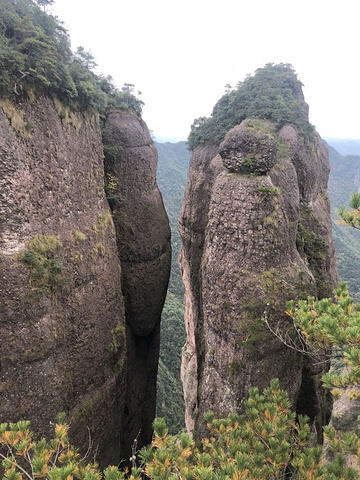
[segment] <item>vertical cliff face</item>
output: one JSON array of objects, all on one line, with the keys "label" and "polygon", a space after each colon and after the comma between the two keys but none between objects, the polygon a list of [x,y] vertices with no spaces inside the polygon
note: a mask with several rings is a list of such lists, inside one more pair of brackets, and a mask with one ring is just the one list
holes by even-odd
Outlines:
[{"label": "vertical cliff face", "polygon": [[261,389],[267,386],[271,378],[279,378],[297,411],[309,415],[318,430],[325,419],[324,392],[320,385],[321,367],[316,370],[307,358],[285,346],[265,326],[263,320],[266,315],[271,324],[287,330],[289,323],[284,313],[286,300],[313,294],[321,296],[330,295],[337,278],[326,189],[329,169],[326,149],[316,132],[306,138],[293,125],[285,125],[280,130],[271,122],[250,118],[230,130],[221,144],[213,147],[198,147],[192,156],[180,225],[183,244],[180,261],[185,287],[185,318],[187,341],[183,354],[182,373],[185,393],[187,429],[201,434],[204,430],[203,413],[211,409],[218,415],[241,410],[250,387],[257,386]]},{"label": "vertical cliff face", "polygon": [[127,337],[127,388],[124,418],[124,428],[129,439],[137,437],[141,444],[150,443],[152,435],[152,421],[155,415],[156,397],[156,380],[160,341],[160,317],[166,294],[170,271],[171,253],[169,225],[162,198],[156,183],[157,154],[145,123],[132,115],[114,111],[108,116],[104,135],[105,149],[105,166],[108,195],[112,209],[116,232],[118,250],[122,273],[122,282],[125,301],[125,310]]},{"label": "vertical cliff face", "polygon": [[59,102],[44,97],[32,105],[28,102],[16,106],[3,102],[0,111],[0,177],[1,187],[0,260],[1,264],[0,293],[1,316],[0,377],[0,421],[14,421],[21,418],[30,419],[36,431],[49,435],[57,413],[65,410],[72,425],[72,439],[78,445],[87,446],[90,427],[95,449],[99,447],[99,457],[104,463],[118,459],[122,418],[119,414],[124,405],[125,377],[125,322],[114,226],[103,188],[103,155],[98,119],[94,116],[71,112]]},{"label": "vertical cliff face", "polygon": [[108,169],[107,193],[114,212],[113,217],[104,189],[103,147],[98,118],[94,115],[75,113],[55,99],[44,98],[14,106],[8,102],[1,103],[0,118],[0,266],[0,332],[0,422],[30,419],[35,432],[50,437],[57,412],[66,411],[71,427],[71,442],[87,451],[89,427],[94,448],[101,464],[117,463],[128,456],[128,450],[139,432],[139,444],[151,440],[151,425],[155,411],[155,391],[159,344],[159,323],[170,271],[170,237],[168,221],[155,181],[157,157],[145,124],[133,116],[114,113],[109,116],[107,126],[114,140],[106,145],[113,154]]}]

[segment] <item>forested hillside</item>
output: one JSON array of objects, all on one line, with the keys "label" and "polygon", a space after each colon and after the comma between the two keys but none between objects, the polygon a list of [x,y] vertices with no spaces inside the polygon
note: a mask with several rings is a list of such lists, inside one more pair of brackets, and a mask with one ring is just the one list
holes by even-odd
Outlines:
[{"label": "forested hillside", "polygon": [[180,214],[185,186],[190,155],[185,142],[171,143],[155,143],[158,153],[158,163],[157,182],[162,193],[170,224],[172,236],[172,262],[169,289],[162,314],[161,337],[161,347],[157,390],[157,415],[165,418],[171,430],[174,434],[184,428],[184,404],[182,386],[180,378],[181,350],[185,342],[183,297],[184,289],[177,260],[180,247],[180,239],[178,229],[178,219]]},{"label": "forested hillside", "polygon": [[344,225],[338,225],[339,217],[336,213],[337,208],[347,205],[350,197],[351,192],[358,190],[360,183],[360,156],[350,155],[343,156],[331,146],[329,146],[329,154],[331,165],[331,169],[328,188],[331,205],[331,209],[334,245],[335,245],[338,270],[342,279],[348,282],[348,286],[352,296],[358,301],[360,301],[360,281],[359,277],[360,263],[360,231]]}]

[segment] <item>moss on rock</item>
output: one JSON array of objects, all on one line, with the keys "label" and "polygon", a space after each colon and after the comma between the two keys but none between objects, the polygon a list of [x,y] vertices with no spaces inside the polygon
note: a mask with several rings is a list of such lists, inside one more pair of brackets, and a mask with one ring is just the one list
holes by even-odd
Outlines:
[{"label": "moss on rock", "polygon": [[64,284],[63,269],[63,264],[56,259],[56,254],[63,246],[58,236],[42,235],[37,235],[29,241],[25,250],[20,255],[20,260],[29,268],[29,284],[31,291],[37,293],[50,294],[55,292]]}]

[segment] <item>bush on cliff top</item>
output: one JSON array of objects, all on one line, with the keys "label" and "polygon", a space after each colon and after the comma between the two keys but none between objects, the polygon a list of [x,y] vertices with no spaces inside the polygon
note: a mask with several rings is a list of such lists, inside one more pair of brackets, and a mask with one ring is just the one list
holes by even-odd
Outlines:
[{"label": "bush on cliff top", "polygon": [[301,84],[292,66],[288,64],[267,64],[264,68],[258,69],[254,76],[249,76],[233,90],[228,92],[218,101],[213,110],[211,117],[201,117],[194,120],[188,139],[188,146],[192,150],[201,145],[208,144],[219,145],[229,130],[248,117],[257,117],[275,122],[278,128],[287,123],[297,126],[302,134],[309,135],[313,129],[308,121],[307,114],[302,110],[299,98],[301,94]]},{"label": "bush on cliff top", "polygon": [[74,55],[70,48],[70,40],[67,32],[60,21],[55,17],[42,10],[38,5],[45,5],[44,0],[37,0],[38,6],[33,0],[1,0],[0,5],[0,97],[21,97],[27,92],[36,91],[56,96],[66,103],[84,109],[93,108],[102,113],[107,107],[112,106],[131,111],[140,117],[143,103],[132,94],[131,85],[127,85],[120,91],[113,85],[111,77],[96,74],[90,70],[96,66],[91,55],[80,46]]}]

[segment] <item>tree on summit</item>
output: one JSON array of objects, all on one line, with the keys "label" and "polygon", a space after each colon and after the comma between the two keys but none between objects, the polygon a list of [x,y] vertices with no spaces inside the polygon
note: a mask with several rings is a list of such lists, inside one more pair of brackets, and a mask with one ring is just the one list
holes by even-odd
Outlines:
[{"label": "tree on summit", "polygon": [[36,0],[36,3],[41,7],[43,7],[43,10],[46,11],[46,7],[47,7],[53,4],[55,0]]},{"label": "tree on summit", "polygon": [[303,111],[300,104],[298,95],[302,85],[293,68],[290,64],[281,64],[276,65],[269,63],[263,68],[257,70],[253,76],[247,76],[244,81],[237,84],[236,89],[232,89],[230,84],[225,85],[225,94],[216,104],[210,117],[203,120],[201,124],[194,122],[188,139],[188,147],[192,150],[201,145],[208,144],[219,145],[229,130],[246,118],[253,117],[265,119],[274,122],[277,128],[281,128],[284,124],[289,123],[297,127],[302,134],[306,136],[311,135],[313,128],[309,123],[307,116]]},{"label": "tree on summit", "polygon": [[84,47],[80,45],[77,49],[75,54],[78,59],[82,62],[84,66],[90,70],[96,69],[97,65],[95,61],[94,62],[94,57],[90,51],[86,51]]}]

